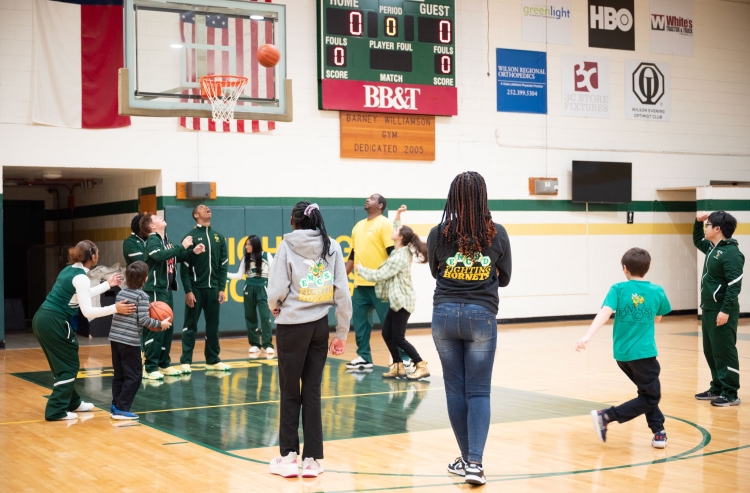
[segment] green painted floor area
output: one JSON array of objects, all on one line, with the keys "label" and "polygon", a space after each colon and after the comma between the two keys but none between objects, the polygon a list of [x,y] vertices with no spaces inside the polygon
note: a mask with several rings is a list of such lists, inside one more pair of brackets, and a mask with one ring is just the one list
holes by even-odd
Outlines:
[{"label": "green painted floor area", "polygon": [[[192,375],[168,378],[162,382],[144,381],[131,410],[141,415],[140,422],[192,442],[228,451],[278,445],[278,377],[277,360],[242,360],[232,362],[234,369],[229,373],[205,372],[196,365]],[[332,440],[367,437],[450,428],[442,377],[433,377],[428,381],[383,380],[380,375],[387,368],[375,367],[372,373],[347,373],[344,361],[329,359],[323,376],[322,395],[324,440]],[[585,415],[603,404],[493,386],[491,398],[493,424]],[[83,399],[107,410],[111,402],[111,370],[86,370],[86,377],[77,379],[76,389]],[[51,372],[14,373],[14,375],[50,389],[54,381]]]}]

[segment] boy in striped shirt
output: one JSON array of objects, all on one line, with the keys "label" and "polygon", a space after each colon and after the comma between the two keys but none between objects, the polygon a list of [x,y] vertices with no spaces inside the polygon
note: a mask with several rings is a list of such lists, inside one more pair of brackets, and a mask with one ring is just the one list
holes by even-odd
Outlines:
[{"label": "boy in striped shirt", "polygon": [[109,338],[111,344],[114,375],[112,386],[113,401],[110,410],[112,419],[125,420],[134,420],[140,418],[135,414],[131,413],[130,409],[140,385],[141,377],[140,337],[143,326],[155,331],[162,331],[168,329],[171,325],[171,321],[167,319],[160,321],[153,319],[149,316],[149,298],[142,288],[148,276],[148,267],[143,261],[135,261],[127,267],[125,275],[125,282],[116,298],[117,302],[123,301],[135,305],[136,309],[132,314],[126,315],[117,313],[113,317]]}]

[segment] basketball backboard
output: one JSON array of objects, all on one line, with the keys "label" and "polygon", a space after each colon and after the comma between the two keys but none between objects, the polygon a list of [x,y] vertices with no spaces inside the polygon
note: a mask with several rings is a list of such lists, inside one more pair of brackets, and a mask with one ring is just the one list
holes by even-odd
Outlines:
[{"label": "basketball backboard", "polygon": [[[234,119],[292,121],[292,81],[286,78],[286,28],[285,5],[264,2],[229,0],[124,0],[125,18],[124,35],[125,67],[119,71],[119,114],[135,116],[211,118],[211,103],[201,97],[200,77],[207,75],[239,75],[249,78],[234,110]],[[257,49],[264,44],[274,44],[282,55],[277,65],[267,69],[257,62]]]}]

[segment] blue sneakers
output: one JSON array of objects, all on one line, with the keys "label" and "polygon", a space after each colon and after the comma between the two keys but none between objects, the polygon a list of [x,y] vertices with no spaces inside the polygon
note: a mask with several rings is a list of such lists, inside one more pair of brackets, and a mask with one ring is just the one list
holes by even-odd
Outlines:
[{"label": "blue sneakers", "polygon": [[117,409],[114,405],[111,405],[110,412],[111,418],[117,420],[135,420],[139,419],[139,415],[126,411],[121,411]]},{"label": "blue sneakers", "polygon": [[608,421],[605,417],[605,410],[592,410],[590,414],[593,422],[594,428],[598,438],[603,442],[606,442],[606,437]]},{"label": "blue sneakers", "polygon": [[665,431],[661,429],[661,431],[654,434],[652,441],[652,446],[655,448],[662,449],[666,448],[667,442],[667,436]]}]

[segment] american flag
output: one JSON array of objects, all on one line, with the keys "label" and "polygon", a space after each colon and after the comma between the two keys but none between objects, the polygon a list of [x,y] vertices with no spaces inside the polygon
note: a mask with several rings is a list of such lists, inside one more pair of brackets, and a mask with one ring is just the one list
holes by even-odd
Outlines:
[{"label": "american flag", "polygon": [[[207,15],[206,20],[206,44],[227,47],[234,47],[234,53],[228,50],[206,50],[206,75],[242,75],[249,79],[242,95],[255,98],[274,98],[274,68],[265,68],[258,64],[257,51],[260,45],[273,42],[273,23],[269,21],[260,21],[230,17],[223,15]],[[218,132],[242,132],[246,133],[271,131],[276,127],[274,121],[241,120],[216,123],[210,118],[200,118],[180,117],[180,126],[188,129]],[[195,14],[183,12],[180,16],[180,35],[183,43],[196,43],[195,24]],[[198,82],[195,49],[187,48],[186,53],[186,64],[188,80],[192,82]],[[188,90],[194,95],[200,94],[200,88]],[[237,106],[249,104],[238,101]],[[229,69],[234,64],[234,73]],[[272,0],[250,0],[270,2]]]}]

